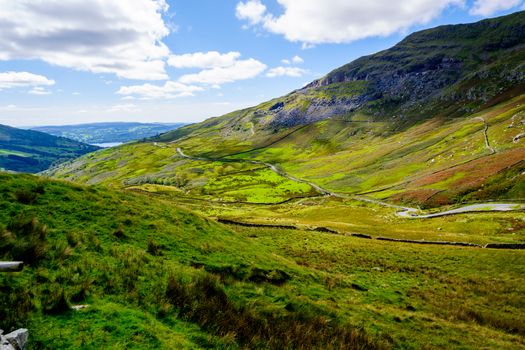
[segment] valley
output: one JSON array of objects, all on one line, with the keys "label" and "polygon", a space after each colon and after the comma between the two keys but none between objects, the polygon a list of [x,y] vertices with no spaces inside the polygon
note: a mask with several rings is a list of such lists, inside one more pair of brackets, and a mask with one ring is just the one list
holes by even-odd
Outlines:
[{"label": "valley", "polygon": [[[0,326],[8,331],[20,328],[30,329],[29,349],[525,349],[525,11],[468,24],[446,25],[413,33],[391,48],[357,59],[281,97],[197,123],[161,130],[153,123],[144,129],[123,133],[111,126],[90,136],[150,133],[134,141],[85,152],[32,170],[36,175],[0,172],[0,259],[25,262],[24,270],[0,276]],[[175,94],[184,87],[177,81],[117,89],[117,94],[150,93],[143,99],[153,105],[151,96],[183,97]],[[171,63],[190,69],[203,55],[172,57]],[[0,150],[0,159],[6,154],[27,157],[25,149]],[[54,130],[90,142],[83,131]],[[199,86],[181,93],[201,92]],[[208,69],[223,72],[221,65]]]}]

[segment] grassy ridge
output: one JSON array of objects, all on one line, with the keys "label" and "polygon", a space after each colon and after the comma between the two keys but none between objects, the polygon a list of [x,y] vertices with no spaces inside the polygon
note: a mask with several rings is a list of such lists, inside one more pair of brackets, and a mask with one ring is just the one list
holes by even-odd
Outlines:
[{"label": "grassy ridge", "polygon": [[0,169],[13,171],[34,173],[45,170],[51,166],[70,159],[76,158],[90,152],[97,151],[98,147],[86,144],[61,137],[57,137],[40,132],[35,131],[18,129],[2,125],[0,125]]}]

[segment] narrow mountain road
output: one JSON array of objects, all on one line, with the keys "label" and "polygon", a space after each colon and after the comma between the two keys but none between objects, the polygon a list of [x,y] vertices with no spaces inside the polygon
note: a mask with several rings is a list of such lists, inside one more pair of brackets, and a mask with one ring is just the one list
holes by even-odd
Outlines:
[{"label": "narrow mountain road", "polygon": [[525,204],[517,203],[483,203],[468,205],[454,209],[430,214],[417,214],[419,209],[391,204],[383,201],[362,196],[337,193],[323,188],[312,182],[294,177],[279,169],[273,164],[260,161],[237,159],[213,158],[198,157],[186,155],[181,148],[176,148],[177,152],[181,157],[192,160],[222,162],[237,162],[264,165],[275,173],[292,181],[307,184],[317,190],[321,196],[330,196],[340,198],[352,199],[358,201],[376,204],[385,207],[397,209],[396,216],[411,219],[422,219],[476,212],[492,212],[515,211],[520,211],[525,210]]},{"label": "narrow mountain road", "polygon": [[441,212],[429,214],[418,215],[413,211],[402,211],[397,213],[398,216],[408,218],[414,219],[431,218],[465,213],[484,212],[497,212],[514,211],[525,210],[525,204],[499,203],[482,203],[480,204],[475,204]]}]

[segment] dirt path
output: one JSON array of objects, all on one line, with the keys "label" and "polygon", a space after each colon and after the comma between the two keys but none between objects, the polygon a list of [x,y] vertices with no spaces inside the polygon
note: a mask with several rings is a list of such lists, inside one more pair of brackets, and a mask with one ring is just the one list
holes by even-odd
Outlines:
[{"label": "dirt path", "polygon": [[516,211],[525,210],[525,204],[515,203],[484,203],[469,205],[454,209],[430,214],[418,214],[419,210],[415,208],[408,207],[391,204],[383,201],[362,196],[337,193],[323,188],[316,184],[309,181],[297,178],[279,169],[273,164],[260,161],[239,159],[213,158],[198,157],[186,155],[181,148],[176,148],[177,153],[182,157],[190,160],[228,162],[236,162],[262,165],[268,168],[277,174],[290,180],[296,182],[307,184],[317,190],[321,196],[330,196],[340,198],[352,199],[358,201],[376,204],[385,207],[397,209],[396,216],[411,219],[422,219],[476,212],[493,212]]},{"label": "dirt path", "polygon": [[488,124],[485,120],[484,118],[480,117],[473,118],[481,121],[484,123],[484,127],[483,134],[484,132],[485,145],[488,150],[489,150],[491,155],[496,153],[495,149],[490,145],[490,142],[488,136]]}]

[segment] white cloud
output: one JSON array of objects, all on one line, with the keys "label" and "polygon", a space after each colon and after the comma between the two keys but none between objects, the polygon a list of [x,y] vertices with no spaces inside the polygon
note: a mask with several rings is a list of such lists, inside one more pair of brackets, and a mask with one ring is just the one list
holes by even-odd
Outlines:
[{"label": "white cloud", "polygon": [[211,51],[207,52],[199,52],[180,55],[171,55],[168,61],[168,64],[176,68],[196,68],[207,69],[211,68],[232,66],[241,55],[239,52],[230,52],[223,54],[216,51]]},{"label": "white cloud", "polygon": [[466,0],[405,0],[401,2],[388,0],[363,1],[359,0],[331,0],[328,5],[327,0],[276,0],[283,8],[283,14],[276,16],[268,12],[265,5],[259,0],[246,0],[237,4],[236,14],[239,19],[248,21],[250,25],[258,26],[272,33],[284,35],[287,40],[307,44],[303,47],[309,47],[313,44],[330,43],[344,43],[375,36],[387,36],[407,29],[414,25],[427,23],[436,17],[448,6],[463,6]]},{"label": "white cloud", "polygon": [[142,109],[138,108],[135,104],[122,104],[118,105],[115,105],[111,107],[106,111],[110,112],[137,112],[141,110]]},{"label": "white cloud", "polygon": [[282,58],[281,63],[288,65],[292,64],[300,64],[304,63],[304,61],[300,56],[296,55],[289,59],[283,59]]},{"label": "white cloud", "polygon": [[245,2],[239,2],[236,7],[236,15],[238,19],[244,20],[248,20],[252,25],[257,24],[263,21],[266,11],[266,7],[258,0],[250,0]]},{"label": "white cloud", "polygon": [[180,83],[180,82],[169,81],[162,85],[155,85],[147,83],[142,85],[122,86],[117,92],[116,94],[125,95],[124,99],[131,99],[135,97],[138,97],[142,99],[168,99],[180,97],[193,96],[195,92],[201,91],[205,88]]},{"label": "white cloud", "polygon": [[54,65],[96,73],[112,73],[122,78],[133,79],[154,80],[167,79],[164,60],[169,56],[169,49],[161,40],[170,33],[161,15],[167,12],[168,6],[164,0],[48,0],[44,1],[24,0],[0,0],[0,60],[25,59],[39,59]]},{"label": "white cloud", "polygon": [[29,94],[38,95],[47,95],[52,94],[52,92],[42,87],[33,87],[32,89],[28,91]]},{"label": "white cloud", "polygon": [[521,4],[523,0],[476,0],[469,12],[471,15],[480,16],[489,16],[496,13],[500,11],[507,10],[517,6]]},{"label": "white cloud", "polygon": [[44,76],[31,73],[27,72],[16,72],[11,71],[0,73],[0,90],[19,87],[35,86],[47,86],[54,85],[56,81],[48,79]]},{"label": "white cloud", "polygon": [[82,94],[79,92],[74,92],[71,94],[77,96],[80,95]]},{"label": "white cloud", "polygon": [[253,78],[257,76],[265,70],[267,66],[261,62],[252,58],[245,60],[237,60],[232,65],[223,67],[216,67],[200,71],[199,73],[183,75],[179,80],[181,83],[188,84],[196,84],[218,85],[231,82]]},{"label": "white cloud", "polygon": [[292,58],[292,62],[295,64],[300,64],[304,63],[304,61],[300,56],[296,55]]},{"label": "white cloud", "polygon": [[293,77],[300,77],[304,75],[307,71],[303,69],[296,67],[286,67],[280,66],[270,69],[266,74],[266,76],[271,78],[276,77],[284,76]]}]

